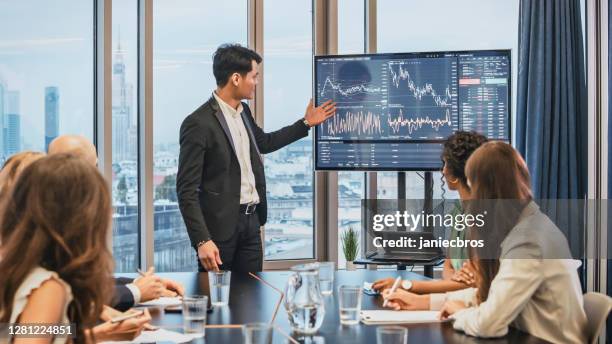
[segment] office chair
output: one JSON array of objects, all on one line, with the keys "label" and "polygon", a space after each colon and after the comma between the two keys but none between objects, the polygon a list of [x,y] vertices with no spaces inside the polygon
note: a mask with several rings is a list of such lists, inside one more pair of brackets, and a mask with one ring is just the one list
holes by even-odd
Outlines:
[{"label": "office chair", "polygon": [[584,308],[587,319],[587,331],[588,343],[595,344],[606,320],[609,313],[612,308],[612,298],[611,298],[604,294],[593,292],[585,293],[583,298],[584,302]]}]

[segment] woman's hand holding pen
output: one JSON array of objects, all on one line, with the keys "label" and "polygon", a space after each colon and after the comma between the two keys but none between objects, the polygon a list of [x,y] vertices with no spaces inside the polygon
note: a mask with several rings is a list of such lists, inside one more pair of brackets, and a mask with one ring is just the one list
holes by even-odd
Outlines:
[{"label": "woman's hand holding pen", "polygon": [[398,289],[392,293],[390,289],[385,289],[382,293],[383,298],[387,300],[387,307],[391,308],[395,310],[428,310],[430,301],[429,299],[429,295],[420,295],[409,292],[402,289]]}]

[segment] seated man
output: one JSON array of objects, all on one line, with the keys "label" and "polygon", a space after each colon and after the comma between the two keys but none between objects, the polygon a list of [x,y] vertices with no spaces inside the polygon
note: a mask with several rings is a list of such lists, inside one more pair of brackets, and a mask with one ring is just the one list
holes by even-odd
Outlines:
[{"label": "seated man", "polygon": [[[170,296],[183,295],[183,288],[181,284],[171,280],[161,278],[153,273],[152,267],[142,276],[133,280],[128,278],[115,278],[115,293],[113,297],[111,306],[119,310],[124,311],[141,302],[144,302],[158,298],[162,296]],[[79,157],[96,166],[98,161],[96,148],[89,140],[82,136],[72,135],[62,135],[53,140],[50,144],[48,150],[48,155],[61,153],[70,154]]]}]

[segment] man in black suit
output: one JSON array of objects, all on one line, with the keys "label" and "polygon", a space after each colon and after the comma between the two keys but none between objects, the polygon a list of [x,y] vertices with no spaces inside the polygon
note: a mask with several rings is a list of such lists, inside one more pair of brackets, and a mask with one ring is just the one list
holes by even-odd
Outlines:
[{"label": "man in black suit", "polygon": [[213,71],[217,86],[210,99],[192,113],[183,121],[180,131],[180,151],[177,178],[177,190],[180,209],[185,222],[192,246],[197,250],[199,271],[233,270],[244,271],[261,271],[263,264],[262,244],[260,234],[260,226],[264,225],[267,217],[266,186],[263,163],[261,155],[275,151],[307,135],[311,127],[319,124],[335,114],[335,104],[330,100],[315,108],[311,101],[307,107],[305,115],[293,124],[271,133],[266,133],[256,125],[248,105],[240,100],[254,98],[258,75],[258,66],[262,59],[256,52],[238,45],[223,45],[216,50],[213,59]]}]

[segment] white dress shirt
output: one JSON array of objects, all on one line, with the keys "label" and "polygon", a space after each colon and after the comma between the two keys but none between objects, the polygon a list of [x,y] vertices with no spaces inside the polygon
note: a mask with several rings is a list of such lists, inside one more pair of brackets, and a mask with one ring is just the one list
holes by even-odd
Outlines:
[{"label": "white dress shirt", "polygon": [[125,285],[132,294],[134,301],[134,305],[136,305],[140,303],[141,299],[141,293],[139,289],[135,284],[136,283],[130,283]]},{"label": "white dress shirt", "polygon": [[218,103],[226,121],[229,129],[241,171],[240,204],[254,204],[259,203],[260,199],[256,188],[255,179],[252,168],[250,153],[250,140],[241,115],[243,108],[242,103],[239,104],[237,109],[235,109],[225,102],[213,92],[214,97]]},{"label": "white dress shirt", "polygon": [[[525,208],[518,224],[513,228],[501,244],[501,253],[499,270],[491,284],[487,300],[479,304],[476,301],[476,289],[470,288],[444,294],[431,294],[431,309],[439,309],[446,300],[460,300],[470,307],[454,313],[454,328],[470,335],[482,337],[498,337],[507,334],[509,324],[533,335],[554,343],[586,343],[586,315],[583,308],[583,298],[577,270],[578,265],[572,260],[565,237],[549,218],[540,212],[538,206],[533,202]],[[550,259],[565,257],[568,259]]]}]

